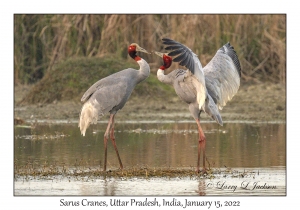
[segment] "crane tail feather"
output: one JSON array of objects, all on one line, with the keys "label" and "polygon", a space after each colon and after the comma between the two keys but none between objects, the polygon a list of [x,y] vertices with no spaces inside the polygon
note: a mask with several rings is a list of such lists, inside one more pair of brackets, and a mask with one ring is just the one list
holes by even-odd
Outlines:
[{"label": "crane tail feather", "polygon": [[206,104],[203,108],[206,113],[220,125],[223,126],[223,123],[222,118],[216,105],[210,95],[208,93],[207,98],[205,102]]},{"label": "crane tail feather", "polygon": [[98,111],[96,107],[89,101],[83,105],[79,119],[79,123],[78,126],[80,129],[82,135],[85,136],[86,131],[90,124],[96,124],[98,119]]}]

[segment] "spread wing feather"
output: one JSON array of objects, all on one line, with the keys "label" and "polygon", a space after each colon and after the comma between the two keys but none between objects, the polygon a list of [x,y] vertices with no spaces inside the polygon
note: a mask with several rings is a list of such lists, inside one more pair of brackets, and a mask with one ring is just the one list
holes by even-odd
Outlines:
[{"label": "spread wing feather", "polygon": [[236,53],[230,43],[227,43],[217,51],[216,55],[213,58],[203,69],[205,77],[205,82],[207,90],[209,94],[217,105],[221,110],[226,104],[237,92],[239,88],[240,84],[241,69],[239,61]]},{"label": "spread wing feather", "polygon": [[[200,70],[200,68],[196,69],[195,70],[195,59],[197,59],[200,64],[200,62],[198,58],[197,58],[196,54],[193,53],[191,49],[180,43],[173,40],[167,38],[163,38],[163,43],[164,45],[168,45],[169,46],[164,49],[169,50],[171,50],[171,52],[167,54],[170,56],[178,56],[174,58],[173,61],[178,62],[179,62],[180,65],[184,66],[194,74],[196,70]],[[189,58],[193,58],[194,60],[192,60]]]},{"label": "spread wing feather", "polygon": [[167,45],[166,50],[170,50],[172,51],[167,54],[170,56],[177,56],[172,60],[175,62],[179,62],[179,64],[186,67],[191,74],[186,74],[187,76],[191,76],[195,77],[198,81],[198,83],[194,82],[194,84],[198,87],[194,87],[197,89],[197,101],[199,104],[199,108],[201,108],[204,104],[206,96],[206,92],[204,74],[201,63],[200,62],[197,56],[191,49],[180,43],[176,41],[172,40],[168,38],[163,38],[163,45]]}]

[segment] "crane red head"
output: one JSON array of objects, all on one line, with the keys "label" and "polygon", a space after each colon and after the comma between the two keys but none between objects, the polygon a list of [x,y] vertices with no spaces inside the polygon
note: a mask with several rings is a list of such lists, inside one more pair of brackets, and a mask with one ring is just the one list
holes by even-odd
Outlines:
[{"label": "crane red head", "polygon": [[141,47],[137,44],[136,43],[132,43],[128,48],[128,53],[133,59],[137,61],[142,59],[140,57],[136,55],[137,51],[143,52],[149,54],[151,54],[148,51]]},{"label": "crane red head", "polygon": [[157,52],[155,50],[155,54],[162,58],[164,63],[160,68],[162,70],[164,70],[170,67],[172,63],[172,58],[165,53]]}]

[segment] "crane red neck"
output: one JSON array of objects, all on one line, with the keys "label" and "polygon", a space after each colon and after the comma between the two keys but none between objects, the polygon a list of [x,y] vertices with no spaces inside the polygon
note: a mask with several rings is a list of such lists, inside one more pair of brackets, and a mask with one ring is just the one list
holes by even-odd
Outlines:
[{"label": "crane red neck", "polygon": [[169,56],[165,54],[163,56],[163,60],[164,64],[159,68],[162,70],[168,69],[171,65],[172,63],[172,58]]},{"label": "crane red neck", "polygon": [[141,59],[141,57],[137,56],[136,53],[137,53],[136,46],[132,45],[131,44],[128,48],[128,53],[130,56],[131,57],[136,61],[142,60]]}]

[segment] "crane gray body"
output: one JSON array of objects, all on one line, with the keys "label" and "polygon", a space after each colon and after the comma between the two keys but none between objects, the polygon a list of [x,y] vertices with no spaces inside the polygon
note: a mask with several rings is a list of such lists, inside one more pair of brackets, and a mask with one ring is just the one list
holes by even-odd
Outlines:
[{"label": "crane gray body", "polygon": [[113,74],[98,81],[94,84],[86,91],[80,101],[85,102],[82,108],[80,116],[79,125],[81,131],[84,136],[87,128],[90,124],[97,124],[98,118],[104,115],[109,112],[110,114],[114,114],[118,112],[118,110],[122,109],[129,98],[133,90],[136,85],[144,80],[149,76],[150,72],[150,68],[146,61],[143,60],[137,61],[141,66],[141,70],[136,70],[131,68],[125,69],[119,72]]},{"label": "crane gray body", "polygon": [[100,80],[94,84],[86,91],[81,99],[84,103],[79,118],[79,127],[82,135],[85,136],[86,131],[91,123],[96,124],[100,115],[100,117],[110,111],[110,116],[104,136],[104,159],[103,170],[106,171],[107,161],[107,140],[110,138],[114,147],[120,166],[121,171],[123,166],[117,147],[114,132],[114,121],[116,113],[121,109],[122,109],[129,98],[135,86],[147,78],[150,74],[150,67],[148,63],[137,54],[138,51],[150,54],[148,51],[141,47],[137,43],[133,43],[128,46],[127,52],[129,56],[136,61],[140,68],[139,70],[129,68],[113,74]]}]

